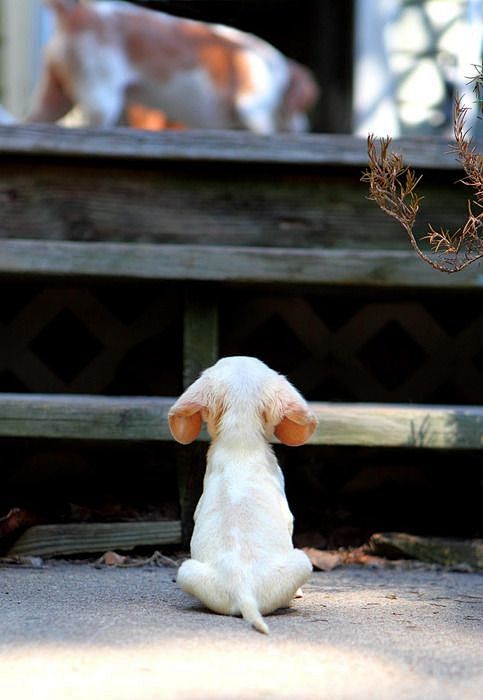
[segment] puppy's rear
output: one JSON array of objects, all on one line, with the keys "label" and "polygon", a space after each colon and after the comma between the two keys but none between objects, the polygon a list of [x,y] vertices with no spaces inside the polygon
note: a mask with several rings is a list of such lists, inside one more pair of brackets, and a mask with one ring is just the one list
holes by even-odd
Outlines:
[{"label": "puppy's rear", "polygon": [[268,634],[269,630],[267,625],[264,621],[260,611],[258,601],[248,588],[245,590],[242,581],[237,582],[237,590],[228,590],[227,583],[211,565],[191,559],[182,564],[178,572],[177,583],[185,592],[199,599],[208,608],[220,614],[240,615],[256,629],[263,633]]},{"label": "puppy's rear", "polygon": [[283,476],[268,440],[275,434],[284,444],[295,445],[304,443],[313,432],[317,421],[299,393],[282,377],[255,358],[234,357],[221,360],[206,372],[183,394],[170,411],[170,425],[174,438],[183,443],[190,442],[196,438],[205,419],[212,441],[208,454],[203,493],[195,512],[195,526],[191,543],[192,559],[184,563],[179,570],[178,583],[187,592],[196,597],[212,610],[222,614],[241,615],[260,631],[267,633],[269,629],[261,617],[281,607],[288,606],[299,588],[309,578],[312,568],[306,555],[292,546],[293,518],[285,498]]}]

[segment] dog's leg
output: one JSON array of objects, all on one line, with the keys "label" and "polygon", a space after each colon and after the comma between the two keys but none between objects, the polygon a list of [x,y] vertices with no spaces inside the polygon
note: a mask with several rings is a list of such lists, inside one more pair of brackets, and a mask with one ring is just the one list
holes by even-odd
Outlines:
[{"label": "dog's leg", "polygon": [[122,117],[127,90],[131,74],[123,54],[119,48],[100,43],[87,33],[87,37],[79,37],[74,47],[71,69],[72,74],[75,78],[72,85],[73,95],[83,114],[87,123],[92,126],[107,127],[116,125]]},{"label": "dog's leg", "polygon": [[262,578],[261,582],[257,586],[257,598],[262,602],[261,607],[262,611],[266,611],[268,607],[262,603],[266,601],[271,610],[288,607],[293,599],[297,596],[302,585],[309,579],[312,572],[312,566],[307,556],[300,550],[294,549],[285,560],[274,569],[267,572],[267,576]]},{"label": "dog's leg", "polygon": [[228,592],[222,587],[216,574],[210,565],[193,559],[189,559],[183,563],[178,571],[177,580],[177,584],[187,593],[200,600],[205,606],[214,611],[223,614],[230,614],[230,602]]},{"label": "dog's leg", "polygon": [[237,114],[242,127],[259,134],[268,135],[275,133],[277,131],[275,119],[270,109],[265,106],[265,105],[243,99],[236,106]]},{"label": "dog's leg", "polygon": [[123,112],[124,95],[122,90],[114,86],[97,84],[91,85],[86,90],[78,89],[78,102],[87,124],[97,127],[104,127],[115,126],[119,121]]},{"label": "dog's leg", "polygon": [[312,564],[304,552],[298,549],[295,549],[292,554],[288,565],[292,572],[296,590],[293,596],[295,598],[302,598],[304,595],[302,589],[302,585],[309,579],[312,572]]},{"label": "dog's leg", "polygon": [[279,120],[279,130],[283,132],[300,133],[304,133],[309,131],[309,121],[307,117],[304,113],[298,112],[299,113],[294,113],[288,116],[286,115],[282,116]]},{"label": "dog's leg", "polygon": [[28,122],[55,122],[69,112],[73,105],[72,101],[65,92],[61,83],[57,76],[53,66],[47,65],[40,84],[34,99],[33,105],[26,120]]}]

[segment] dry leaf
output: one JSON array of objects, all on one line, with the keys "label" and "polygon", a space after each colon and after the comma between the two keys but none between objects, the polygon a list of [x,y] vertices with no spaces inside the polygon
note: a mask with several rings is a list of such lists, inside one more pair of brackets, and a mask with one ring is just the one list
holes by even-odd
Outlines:
[{"label": "dry leaf", "polygon": [[1,540],[11,535],[18,530],[24,529],[39,522],[38,516],[22,508],[12,508],[5,516],[0,518],[0,540]]},{"label": "dry leaf", "polygon": [[312,547],[306,547],[302,549],[306,553],[315,569],[323,571],[329,571],[344,563],[344,558],[342,554],[338,552],[317,549]]},{"label": "dry leaf", "polygon": [[113,551],[108,551],[101,556],[96,562],[96,565],[118,566],[122,566],[125,564],[127,557],[119,554]]}]

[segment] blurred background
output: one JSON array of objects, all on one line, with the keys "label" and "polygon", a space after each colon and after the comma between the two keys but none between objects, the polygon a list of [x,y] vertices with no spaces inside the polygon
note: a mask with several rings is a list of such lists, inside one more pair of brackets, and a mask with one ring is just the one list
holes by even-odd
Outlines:
[{"label": "blurred background", "polygon": [[[159,0],[135,3],[182,16],[227,24],[259,35],[313,70],[322,90],[322,96],[311,118],[311,128],[315,132],[368,134],[400,136],[426,134],[446,134],[451,132],[452,106],[455,94],[466,94],[466,104],[472,105],[475,101],[467,80],[476,73],[474,66],[482,62],[482,36],[483,0],[342,0],[336,3],[329,0]],[[53,29],[53,16],[41,0],[0,0],[0,102],[17,118],[23,118],[27,112],[40,71],[43,48]],[[475,109],[467,124],[483,131]]]}]

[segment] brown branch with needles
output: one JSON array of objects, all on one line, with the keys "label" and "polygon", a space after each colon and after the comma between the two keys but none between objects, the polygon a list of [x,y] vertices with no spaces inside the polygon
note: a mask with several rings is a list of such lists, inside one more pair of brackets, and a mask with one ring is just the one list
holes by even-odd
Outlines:
[{"label": "brown branch with needles", "polygon": [[[414,228],[422,198],[415,192],[420,179],[413,170],[405,165],[401,155],[393,152],[390,147],[392,142],[390,137],[379,139],[378,146],[373,135],[368,136],[369,168],[363,174],[361,180],[369,184],[369,199],[374,200],[385,213],[394,218],[403,226],[415,251],[426,262],[437,270],[450,273],[459,271],[475,261],[483,257],[483,156],[478,151],[466,127],[468,108],[463,105],[460,97],[455,104],[453,125],[455,141],[451,148],[466,175],[459,181],[473,191],[473,197],[468,201],[466,222],[454,232],[444,229],[436,230],[430,224],[428,234],[419,239],[428,241],[431,253],[423,251],[414,233]],[[479,108],[483,115],[483,67],[479,66],[477,77],[472,79]]]}]

